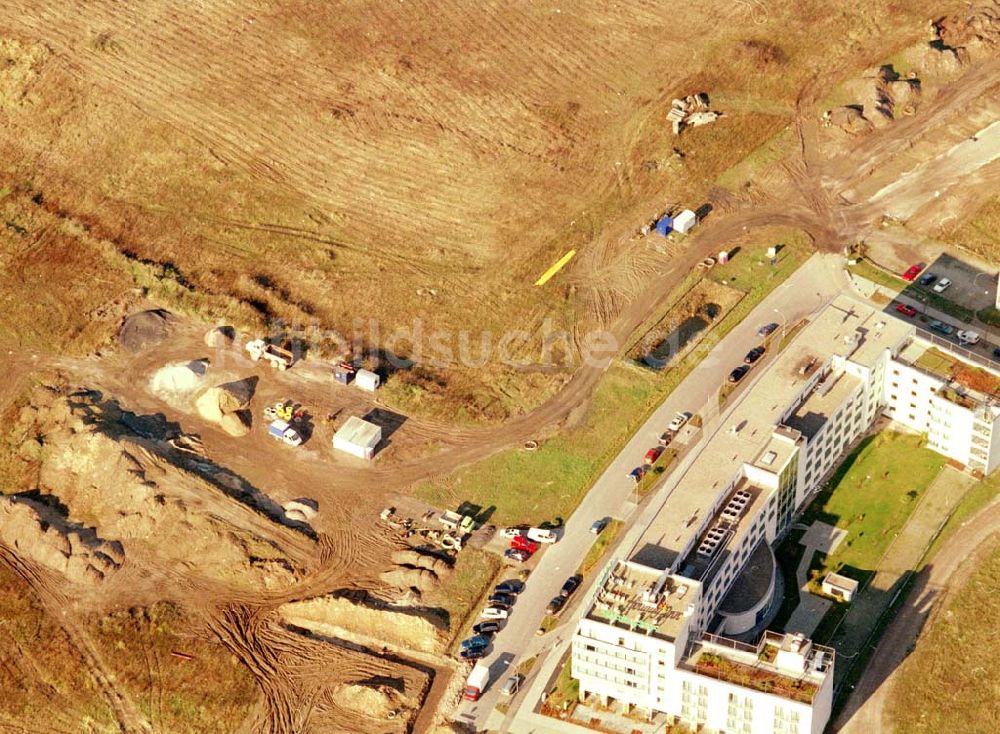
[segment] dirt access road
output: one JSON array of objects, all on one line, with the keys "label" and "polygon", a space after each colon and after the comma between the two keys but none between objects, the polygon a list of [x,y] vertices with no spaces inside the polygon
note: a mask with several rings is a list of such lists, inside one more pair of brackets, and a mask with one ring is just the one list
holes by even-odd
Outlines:
[{"label": "dirt access road", "polygon": [[927,623],[934,621],[956,592],[962,588],[975,568],[980,555],[995,543],[1000,529],[1000,504],[994,502],[961,527],[944,545],[917,576],[909,593],[882,636],[873,654],[832,729],[846,734],[891,731],[890,722],[885,721],[885,705],[896,679],[896,673]]},{"label": "dirt access road", "polygon": [[[631,293],[611,284],[623,306],[606,328],[610,343],[621,344],[659,307],[660,303],[698,262],[759,228],[778,225],[800,228],[810,236],[819,250],[838,251],[876,228],[887,206],[897,204],[912,196],[932,210],[936,201],[926,202],[926,192],[917,177],[902,177],[890,195],[871,201],[851,203],[841,196],[894,162],[899,156],[912,155],[913,142],[945,136],[957,117],[971,114],[970,107],[985,106],[1000,86],[1000,62],[994,59],[971,65],[958,83],[946,86],[929,98],[916,116],[901,120],[871,135],[842,144],[840,155],[823,159],[818,151],[823,132],[817,124],[820,81],[814,81],[802,94],[796,121],[801,147],[794,156],[761,179],[765,194],[750,201],[720,194],[717,208],[701,225],[685,247],[660,261],[661,269],[638,281]],[[400,489],[476,461],[502,449],[549,434],[589,400],[607,362],[579,365],[560,391],[536,409],[499,426],[455,432],[450,426],[420,425],[420,434],[440,447],[433,455],[370,466],[338,466],[335,474],[323,476],[323,485],[333,488],[355,487],[359,482],[376,483],[387,490]],[[633,221],[609,224],[606,241],[622,240],[614,247],[599,248],[601,256],[580,256],[588,264],[585,270],[574,272],[573,279],[585,287],[588,280],[603,281],[609,271],[626,267],[635,254],[622,245],[630,241]],[[315,466],[293,467],[300,462],[289,462],[285,482],[315,484]],[[976,180],[952,182],[949,200],[979,195]],[[88,359],[85,370],[119,383],[126,402],[138,397],[98,363]],[[294,385],[294,369],[285,379]]]}]

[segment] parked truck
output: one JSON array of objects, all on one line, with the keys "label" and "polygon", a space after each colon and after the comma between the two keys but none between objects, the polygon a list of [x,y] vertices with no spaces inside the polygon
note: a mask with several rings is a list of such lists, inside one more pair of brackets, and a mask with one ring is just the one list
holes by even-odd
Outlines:
[{"label": "parked truck", "polygon": [[483,663],[479,663],[472,670],[468,678],[463,697],[467,701],[477,701],[485,690],[489,682],[489,669],[487,665]]},{"label": "parked truck", "polygon": [[268,427],[268,434],[274,438],[292,446],[299,446],[302,442],[302,438],[295,429],[291,427],[287,421],[281,420],[274,420]]},{"label": "parked truck", "polygon": [[276,345],[270,344],[261,339],[257,339],[246,343],[246,349],[253,361],[259,361],[263,359],[268,362],[271,367],[281,370],[285,370],[293,364],[294,360],[294,356],[292,352]]},{"label": "parked truck", "polygon": [[450,511],[445,511],[439,518],[439,522],[445,527],[451,530],[459,530],[465,534],[471,533],[475,527],[475,520],[470,516],[464,516],[456,512]]}]

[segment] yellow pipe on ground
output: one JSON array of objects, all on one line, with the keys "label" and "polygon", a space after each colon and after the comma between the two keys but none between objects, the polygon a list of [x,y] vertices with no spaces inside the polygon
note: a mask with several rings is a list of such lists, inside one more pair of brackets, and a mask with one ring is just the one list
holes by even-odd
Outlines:
[{"label": "yellow pipe on ground", "polygon": [[535,286],[542,286],[565,266],[575,255],[576,251],[574,250],[570,250],[564,255],[553,265],[535,282]]}]

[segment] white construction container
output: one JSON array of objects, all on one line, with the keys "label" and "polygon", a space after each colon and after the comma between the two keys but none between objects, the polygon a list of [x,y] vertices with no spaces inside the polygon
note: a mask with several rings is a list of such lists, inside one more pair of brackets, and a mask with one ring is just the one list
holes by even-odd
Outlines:
[{"label": "white construction container", "polygon": [[673,229],[680,233],[685,234],[695,227],[698,222],[698,218],[694,211],[686,209],[674,217],[673,224]]},{"label": "white construction container", "polygon": [[359,369],[355,374],[354,382],[357,388],[370,392],[374,392],[380,385],[380,378],[377,373],[364,369]]},{"label": "white construction container", "polygon": [[382,438],[382,427],[352,415],[336,433],[333,438],[333,449],[342,451],[356,457],[370,461],[373,457],[376,449]]}]

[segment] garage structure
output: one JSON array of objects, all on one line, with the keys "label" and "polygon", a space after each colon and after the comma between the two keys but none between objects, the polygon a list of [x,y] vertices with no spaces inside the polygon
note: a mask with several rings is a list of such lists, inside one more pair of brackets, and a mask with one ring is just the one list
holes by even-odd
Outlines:
[{"label": "garage structure", "polygon": [[365,460],[372,460],[376,449],[382,438],[382,427],[352,415],[336,433],[333,438],[333,448]]}]

